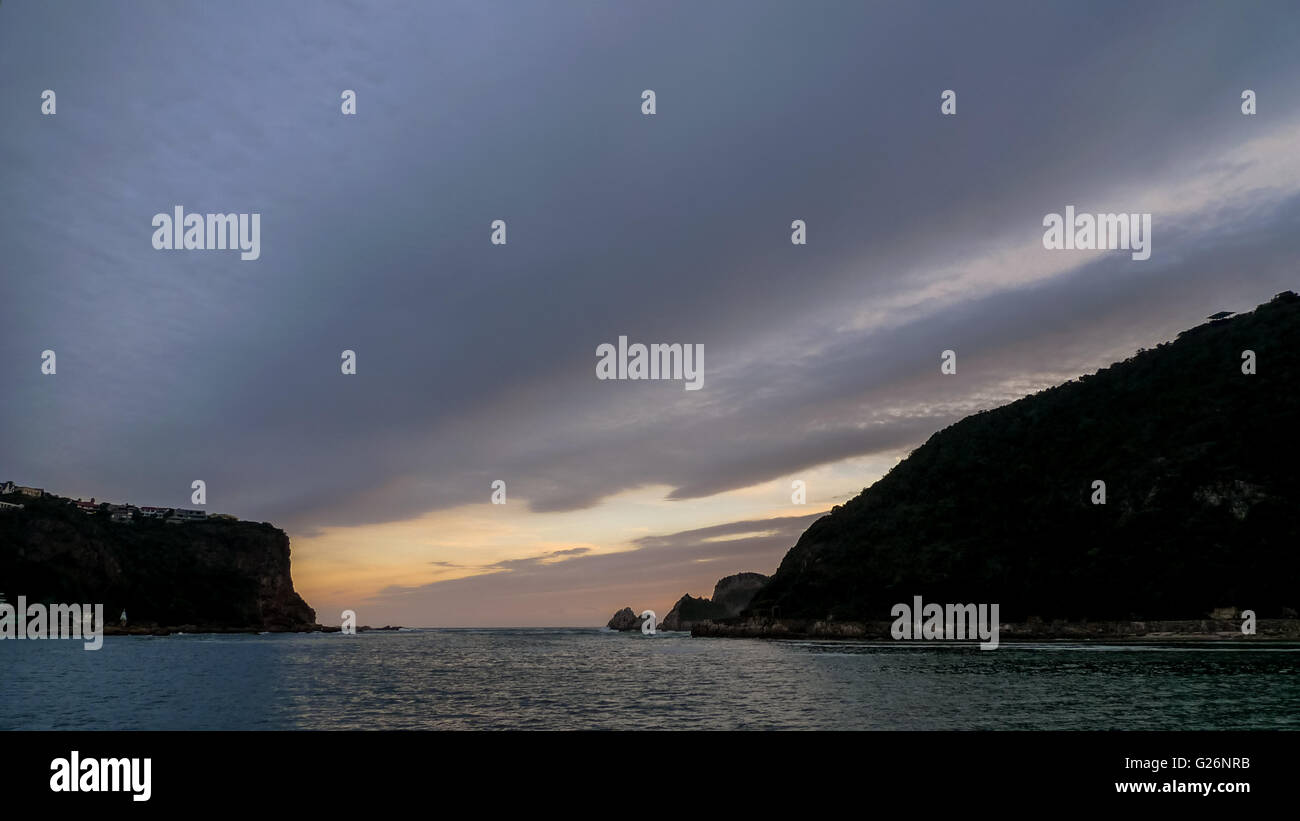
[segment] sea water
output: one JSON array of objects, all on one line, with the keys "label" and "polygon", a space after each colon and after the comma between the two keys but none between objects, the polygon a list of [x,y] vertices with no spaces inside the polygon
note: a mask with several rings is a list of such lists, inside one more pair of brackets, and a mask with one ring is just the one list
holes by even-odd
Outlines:
[{"label": "sea water", "polygon": [[995,651],[926,644],[692,638],[685,633],[640,634],[584,629],[447,629],[357,634],[183,635],[163,637],[106,637],[102,650],[86,653],[79,642],[0,642],[0,729],[968,729],[1300,729],[1300,646],[1003,644]]}]

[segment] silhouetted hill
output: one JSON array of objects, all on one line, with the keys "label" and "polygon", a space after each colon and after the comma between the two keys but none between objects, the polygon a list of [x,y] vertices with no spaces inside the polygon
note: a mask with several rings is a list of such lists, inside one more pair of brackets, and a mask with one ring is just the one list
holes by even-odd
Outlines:
[{"label": "silhouetted hill", "polygon": [[[1002,620],[1196,618],[1224,605],[1254,609],[1261,619],[1293,614],[1300,606],[1300,497],[1296,438],[1300,412],[1300,297],[1287,291],[1251,313],[1195,327],[1169,342],[1091,375],[967,418],[937,433],[875,484],[813,524],[788,553],[770,582],[755,596],[745,614],[786,619],[889,620],[891,607],[916,595],[937,603],[999,602]],[[1093,480],[1106,482],[1106,504],[1091,504]],[[1256,352],[1257,374],[1242,374],[1243,350]]]},{"label": "silhouetted hill", "polygon": [[0,510],[0,591],[13,604],[21,594],[30,602],[69,603],[104,603],[107,622],[115,626],[124,607],[130,624],[223,629],[290,630],[307,628],[315,623],[315,613],[293,589],[288,536],[270,524],[213,520],[171,524],[149,519],[128,524],[112,523],[106,514],[85,515],[57,497],[35,498],[5,496],[4,500],[25,505],[24,510]]}]

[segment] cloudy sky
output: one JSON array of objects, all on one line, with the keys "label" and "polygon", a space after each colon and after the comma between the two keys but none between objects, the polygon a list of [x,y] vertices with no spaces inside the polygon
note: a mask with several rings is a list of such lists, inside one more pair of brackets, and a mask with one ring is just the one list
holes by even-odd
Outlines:
[{"label": "cloudy sky", "polygon": [[[292,537],[295,584],[327,624],[351,607],[362,623],[452,626],[601,624],[622,605],[665,611],[682,592],[706,596],[721,575],[772,570],[812,518],[868,486],[931,434],[974,410],[993,407],[1155,345],[1218,310],[1247,310],[1296,284],[1300,233],[1300,12],[1293,3],[540,2],[285,3],[3,2],[0,19],[0,477],[70,495],[155,505],[188,505],[192,480],[207,482],[209,510],[281,525]],[[261,259],[242,262],[237,252],[154,250],[152,217],[181,205],[189,212],[260,213]],[[598,381],[595,349],[618,339],[704,345],[704,389],[672,381]],[[1152,252],[1045,250],[1042,218],[1070,204],[1082,212],[1152,213]],[[958,374],[940,374],[940,352],[957,351]],[[793,219],[807,221],[807,245],[790,243]],[[957,91],[957,115],[940,114],[943,90]],[[341,114],[342,90],[356,90],[357,115]],[[489,242],[495,219],[507,221],[507,245]],[[1257,115],[1241,114],[1242,90],[1257,93]],[[357,374],[341,374],[342,350],[357,352]],[[45,349],[57,352],[57,375],[40,373]],[[642,115],[642,90],[656,91],[656,114]],[[806,482],[807,504],[791,503],[792,481]],[[43,90],[56,91],[56,114],[41,114]],[[496,479],[506,482],[507,504],[490,504]]]}]

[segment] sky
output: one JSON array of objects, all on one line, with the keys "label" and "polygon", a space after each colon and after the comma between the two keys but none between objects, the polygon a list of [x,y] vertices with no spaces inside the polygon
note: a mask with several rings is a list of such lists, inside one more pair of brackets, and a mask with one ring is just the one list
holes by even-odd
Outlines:
[{"label": "sky", "polygon": [[[0,18],[0,478],[80,497],[189,508],[192,481],[206,482],[208,510],[277,524],[291,535],[294,584],[328,625],[352,608],[360,624],[424,626],[575,626],[603,624],[621,606],[665,612],[682,593],[708,596],[718,578],[741,571],[771,573],[810,521],[863,490],[946,425],[1150,348],[1219,310],[1245,311],[1296,285],[1300,238],[1300,10],[1294,3],[810,2],[232,2],[217,3],[4,1]],[[1087,213],[1151,213],[1151,253],[1045,249],[1043,219],[1070,206]],[[260,253],[154,249],[154,216],[179,206],[189,213],[260,213]],[[703,382],[597,379],[597,347],[619,340],[704,346]],[[806,222],[807,244],[792,244],[792,220]],[[943,351],[956,352],[957,373],[940,373]],[[342,374],[342,351],[356,352],[356,374]],[[507,222],[506,244],[491,242],[493,221]],[[941,112],[943,91],[956,91],[956,114]],[[342,91],[356,92],[356,114],[342,113]],[[56,352],[56,374],[42,374],[43,351]],[[1255,92],[1256,114],[1242,114],[1244,89]],[[54,114],[42,113],[44,90],[56,92]],[[491,503],[496,480],[506,483],[505,504]],[[655,113],[643,113],[644,90],[655,91]]]}]

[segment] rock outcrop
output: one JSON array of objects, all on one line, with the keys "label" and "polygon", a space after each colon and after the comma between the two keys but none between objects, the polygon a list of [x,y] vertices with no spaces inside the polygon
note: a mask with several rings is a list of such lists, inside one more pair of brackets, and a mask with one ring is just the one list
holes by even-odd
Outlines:
[{"label": "rock outcrop", "polygon": [[626,631],[639,630],[641,626],[642,620],[630,607],[625,607],[614,614],[607,624],[608,629],[620,631]]},{"label": "rock outcrop", "polygon": [[0,592],[12,602],[21,594],[30,602],[69,603],[104,603],[106,620],[113,625],[125,609],[131,628],[163,630],[185,628],[185,632],[226,631],[291,631],[317,628],[315,613],[294,589],[290,571],[290,548],[287,533],[269,524],[215,519],[171,525],[156,519],[117,524],[104,514],[86,515],[57,497],[22,500],[25,508],[0,511]]},{"label": "rock outcrop", "polygon": [[[713,587],[713,599],[698,599],[688,593],[680,598],[655,627],[660,630],[690,630],[692,624],[710,619],[724,619],[739,614],[769,579],[761,573],[737,573],[719,580]],[[625,607],[612,617],[606,626],[611,630],[640,630],[643,619],[629,607]]]},{"label": "rock outcrop", "polygon": [[752,572],[744,572],[725,577],[716,583],[711,601],[714,605],[722,608],[730,615],[738,614],[747,606],[757,592],[771,579],[768,575]]},{"label": "rock outcrop", "polygon": [[695,623],[708,620],[728,618],[737,615],[748,605],[755,594],[769,581],[769,577],[758,573],[747,572],[732,575],[719,580],[715,586],[712,598],[698,598],[687,595],[682,596],[663,619],[661,629],[672,631],[690,631]]}]

